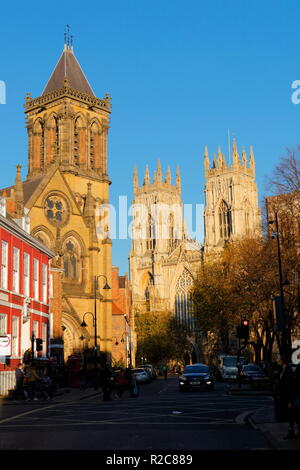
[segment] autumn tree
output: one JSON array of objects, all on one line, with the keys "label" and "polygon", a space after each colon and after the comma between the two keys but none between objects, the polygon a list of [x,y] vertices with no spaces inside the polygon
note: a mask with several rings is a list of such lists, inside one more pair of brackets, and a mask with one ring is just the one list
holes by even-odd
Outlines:
[{"label": "autumn tree", "polygon": [[179,362],[183,360],[184,353],[189,346],[189,344],[186,332],[177,326],[174,316],[168,312],[161,312],[145,311],[143,312],[138,312],[135,317],[135,328],[137,336],[137,358],[138,362],[142,358],[148,362],[155,364],[172,360]]}]

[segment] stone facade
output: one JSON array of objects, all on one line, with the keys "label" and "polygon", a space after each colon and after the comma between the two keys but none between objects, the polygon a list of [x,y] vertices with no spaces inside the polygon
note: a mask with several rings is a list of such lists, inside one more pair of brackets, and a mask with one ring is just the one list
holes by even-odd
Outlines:
[{"label": "stone facade", "polygon": [[[98,329],[98,346],[109,362],[111,358],[111,290],[103,290],[105,283],[111,284],[111,256],[112,244],[109,236],[108,207],[103,215],[97,208],[101,205],[109,203],[109,187],[110,183],[107,166],[107,143],[110,114],[110,98],[107,93],[103,100],[95,97],[76,59],[72,47],[65,45],[63,52],[41,97],[33,99],[27,93],[25,109],[28,137],[28,177],[21,185],[24,205],[31,220],[32,234],[57,253],[56,267],[62,276],[62,322],[53,326],[58,337],[63,330],[65,358],[84,349],[93,347],[94,333],[91,317],[86,317],[87,328],[80,327],[85,312],[96,312]],[[4,191],[9,202],[14,201],[18,205],[18,193],[15,186]],[[59,300],[58,295],[55,302],[58,309]],[[108,222],[100,224],[102,219]]]},{"label": "stone facade", "polygon": [[232,154],[232,164],[227,164],[219,146],[218,153],[218,157],[214,156],[212,167],[210,167],[209,157],[207,148],[205,149],[204,162],[206,184],[205,185],[205,249],[207,252],[222,249],[226,241],[236,239],[245,236],[260,232],[261,228],[261,214],[258,205],[258,199],[257,186],[255,182],[255,167],[254,154],[251,146],[250,151],[249,164],[245,150],[242,151],[242,158],[240,159],[235,141],[233,141]]},{"label": "stone facade", "polygon": [[179,323],[190,329],[194,328],[190,305],[190,291],[202,259],[202,247],[196,242],[188,238],[184,225],[182,209],[181,190],[181,180],[179,171],[177,167],[175,184],[172,184],[171,172],[169,167],[163,179],[160,161],[152,183],[147,166],[143,184],[139,187],[137,171],[134,171],[134,196],[133,204],[134,210],[133,221],[132,248],[130,254],[130,277],[132,289],[133,305],[135,313],[143,310],[173,312],[177,316]]}]

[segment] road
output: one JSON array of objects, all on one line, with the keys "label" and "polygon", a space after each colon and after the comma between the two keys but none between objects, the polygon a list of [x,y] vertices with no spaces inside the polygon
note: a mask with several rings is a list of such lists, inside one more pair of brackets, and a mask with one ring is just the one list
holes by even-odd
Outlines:
[{"label": "road", "polygon": [[115,399],[108,402],[102,402],[99,396],[79,401],[64,403],[38,402],[15,405],[3,405],[0,409],[0,450],[22,449],[34,450],[114,450],[230,450],[271,449],[263,434],[244,423],[243,416],[252,410],[267,406],[272,406],[272,402],[266,397],[244,397],[227,395],[226,384],[216,384],[215,391],[195,391],[180,393],[178,389],[178,380],[174,377],[167,380],[159,379],[149,384],[140,386],[140,397],[132,398],[127,395],[120,400]]}]

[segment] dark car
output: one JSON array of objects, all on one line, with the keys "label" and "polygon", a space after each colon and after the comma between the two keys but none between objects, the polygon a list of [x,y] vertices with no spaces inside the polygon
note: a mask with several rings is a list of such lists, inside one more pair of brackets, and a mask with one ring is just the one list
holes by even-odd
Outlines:
[{"label": "dark car", "polygon": [[242,367],[241,375],[244,380],[257,380],[265,378],[266,376],[264,372],[261,367],[256,364],[255,364],[250,363]]},{"label": "dark car", "polygon": [[206,364],[195,363],[197,364],[187,365],[184,369],[183,374],[179,376],[179,390],[182,392],[188,390],[197,389],[201,389],[214,390],[214,383],[210,368]]}]

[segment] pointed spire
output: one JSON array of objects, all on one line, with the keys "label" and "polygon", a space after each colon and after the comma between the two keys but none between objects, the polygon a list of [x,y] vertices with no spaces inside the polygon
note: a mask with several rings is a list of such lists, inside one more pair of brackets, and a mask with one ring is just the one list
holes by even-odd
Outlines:
[{"label": "pointed spire", "polygon": [[150,182],[150,177],[149,172],[148,165],[146,165],[146,168],[144,176],[144,185],[148,185]]},{"label": "pointed spire", "polygon": [[170,185],[171,185],[171,181],[172,179],[171,172],[169,164],[168,166],[166,175],[165,182]]},{"label": "pointed spire", "polygon": [[216,168],[217,166],[216,154],[214,154],[213,163],[213,164],[212,168]]},{"label": "pointed spire", "polygon": [[254,174],[255,170],[255,161],[254,154],[252,146],[250,146],[250,153],[249,164],[250,168],[253,172]]},{"label": "pointed spire", "polygon": [[23,184],[21,178],[21,169],[22,167],[19,163],[16,167],[16,175],[14,189],[14,196],[16,204],[16,212],[17,218],[21,218],[23,216],[24,206],[24,197]]},{"label": "pointed spire", "polygon": [[64,49],[54,70],[42,94],[43,95],[50,93],[59,89],[63,87],[65,78],[67,78],[69,86],[70,87],[94,97],[95,97],[94,93],[84,73],[73,52],[73,46],[65,44]]},{"label": "pointed spire", "polygon": [[247,165],[247,157],[246,152],[244,147],[243,146],[242,153],[242,164],[245,168]]},{"label": "pointed spire", "polygon": [[156,177],[157,182],[161,183],[162,181],[162,171],[161,166],[160,159],[158,159],[158,164],[157,168]]},{"label": "pointed spire", "polygon": [[225,165],[225,162],[223,154],[222,155],[220,144],[218,147],[218,167],[221,168]]},{"label": "pointed spire", "polygon": [[207,174],[209,170],[210,166],[208,150],[207,146],[205,147],[204,156],[204,162],[205,174]]},{"label": "pointed spire", "polygon": [[177,166],[176,169],[176,188],[177,188],[180,193],[181,191],[181,180],[179,166]]},{"label": "pointed spire", "polygon": [[239,164],[239,155],[237,149],[236,140],[234,137],[232,147],[232,157],[233,165],[236,166]]},{"label": "pointed spire", "polygon": [[138,177],[137,168],[135,164],[134,169],[133,183],[134,189],[134,193],[135,195],[138,189]]},{"label": "pointed spire", "polygon": [[91,183],[87,183],[87,189],[88,187],[83,214],[85,218],[94,218],[95,212],[95,200],[92,194],[91,189],[92,185]]}]

